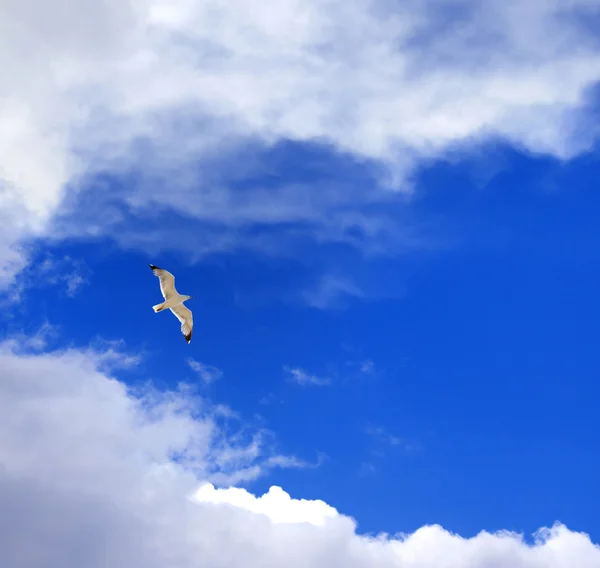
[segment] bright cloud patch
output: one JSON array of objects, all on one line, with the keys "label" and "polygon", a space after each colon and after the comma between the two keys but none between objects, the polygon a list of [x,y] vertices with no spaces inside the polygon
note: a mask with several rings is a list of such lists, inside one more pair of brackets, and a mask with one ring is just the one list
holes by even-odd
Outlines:
[{"label": "bright cloud patch", "polygon": [[94,568],[160,568],[284,566],[292,568],[311,566],[335,566],[357,568],[552,568],[596,568],[600,562],[600,550],[584,535],[559,526],[539,532],[534,545],[527,545],[518,534],[482,534],[466,540],[435,526],[423,527],[411,535],[394,538],[384,535],[374,538],[357,535],[354,521],[323,502],[295,500],[275,486],[260,498],[240,489],[216,489],[209,483],[213,473],[259,463],[268,455],[267,447],[245,446],[231,440],[217,418],[219,413],[199,399],[145,390],[134,393],[112,376],[111,368],[120,363],[118,353],[76,350],[30,354],[15,351],[16,342],[0,345],[0,498],[3,521],[0,525],[0,565],[6,568],[77,568],[84,565]]},{"label": "bright cloud patch", "polygon": [[[228,250],[242,244],[263,250],[286,250],[277,239],[250,238],[246,231],[252,224],[307,223],[313,237],[335,241],[348,225],[377,236],[390,230],[382,220],[359,211],[358,205],[391,198],[385,191],[327,183],[323,188],[297,182],[268,187],[258,183],[236,193],[235,182],[264,167],[247,147],[266,148],[282,140],[325,143],[335,150],[384,164],[397,184],[422,158],[430,158],[496,136],[527,149],[566,157],[589,147],[596,134],[596,121],[585,120],[588,92],[600,76],[600,51],[588,16],[596,7],[595,0],[507,2],[503,0],[442,2],[415,0],[400,3],[332,0],[281,0],[276,7],[257,1],[211,2],[207,0],[67,1],[58,9],[29,0],[0,6],[0,123],[0,283],[23,265],[22,239],[46,235],[58,211],[70,218],[52,227],[52,236],[109,234],[135,247],[155,246],[159,238],[128,231],[118,204],[134,215],[152,215],[166,209],[208,224],[204,241],[193,240],[196,252]],[[123,175],[137,173],[113,187],[93,174]]]},{"label": "bright cloud patch", "polygon": [[338,516],[338,512],[332,507],[321,501],[299,500],[293,499],[279,487],[273,486],[262,497],[256,497],[244,489],[232,487],[224,489],[217,489],[211,483],[206,483],[199,488],[193,498],[199,502],[206,503],[227,504],[259,514],[265,515],[275,523],[308,523],[318,526],[324,525],[326,520]]}]

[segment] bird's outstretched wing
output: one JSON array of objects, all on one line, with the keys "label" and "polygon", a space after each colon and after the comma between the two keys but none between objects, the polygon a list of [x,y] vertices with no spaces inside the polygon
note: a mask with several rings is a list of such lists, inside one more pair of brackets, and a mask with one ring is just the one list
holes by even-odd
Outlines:
[{"label": "bird's outstretched wing", "polygon": [[161,292],[165,300],[166,300],[174,294],[177,294],[174,283],[175,279],[173,275],[169,272],[154,265],[151,264],[149,265],[153,272],[155,276],[159,278]]},{"label": "bird's outstretched wing", "polygon": [[170,309],[172,313],[176,316],[181,323],[181,331],[189,345],[192,335],[193,321],[192,312],[184,304],[180,304]]}]

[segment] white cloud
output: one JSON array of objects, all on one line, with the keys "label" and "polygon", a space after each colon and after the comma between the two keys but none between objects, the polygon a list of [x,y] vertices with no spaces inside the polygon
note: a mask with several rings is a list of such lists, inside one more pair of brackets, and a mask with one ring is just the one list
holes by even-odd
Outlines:
[{"label": "white cloud", "polygon": [[[330,0],[282,0],[275,6],[238,0],[221,4],[203,0],[129,0],[67,0],[51,8],[32,0],[0,4],[0,208],[2,212],[0,242],[0,279],[5,282],[24,260],[22,240],[46,234],[57,211],[68,211],[85,178],[87,193],[75,216],[52,226],[52,236],[109,234],[131,246],[148,247],[154,232],[142,235],[120,224],[119,201],[133,213],[151,215],[165,207],[213,225],[209,235],[193,245],[196,250],[227,250],[237,246],[285,250],[286,244],[244,232],[252,223],[308,223],[315,239],[339,239],[348,226],[359,226],[369,234],[389,233],[385,220],[359,210],[360,204],[390,198],[379,190],[333,184],[315,188],[295,185],[272,188],[255,187],[241,195],[230,184],[258,167],[246,146],[266,147],[281,140],[324,142],[337,150],[388,165],[391,179],[402,180],[419,159],[442,155],[491,137],[500,137],[529,150],[567,157],[588,148],[597,131],[596,122],[586,120],[587,93],[600,76],[600,55],[593,27],[586,18],[597,6],[596,0],[452,2],[412,0],[402,3]],[[86,177],[96,172],[141,173],[116,190]]]},{"label": "white cloud", "polygon": [[214,366],[208,365],[190,358],[188,358],[187,362],[190,367],[201,379],[207,385],[221,378],[223,374],[221,370]]},{"label": "white cloud", "polygon": [[18,277],[12,282],[7,291],[9,300],[15,302],[20,301],[25,290],[33,288],[41,288],[47,286],[60,286],[66,296],[74,297],[83,285],[88,283],[90,271],[85,262],[80,259],[74,259],[67,255],[59,258],[51,254],[40,255],[36,256],[31,254],[29,264],[20,272]]},{"label": "white cloud", "polygon": [[11,334],[11,338],[6,341],[5,345],[10,345],[16,348],[19,346],[23,349],[33,351],[43,351],[48,349],[51,342],[59,337],[60,333],[60,327],[52,324],[50,324],[47,320],[32,333],[23,331]]},{"label": "white cloud", "polygon": [[260,463],[261,459],[282,461],[256,446],[227,435],[205,401],[186,394],[139,391],[136,396],[110,374],[110,362],[119,363],[113,351],[107,358],[94,350],[73,350],[34,354],[15,351],[15,344],[0,344],[0,498],[3,521],[0,525],[0,565],[6,568],[76,568],[83,565],[93,568],[193,568],[284,566],[291,568],[322,566],[357,568],[516,568],[595,568],[600,562],[600,551],[584,534],[573,532],[560,525],[539,533],[534,545],[525,544],[519,535],[509,533],[487,534],[465,539],[434,526],[423,527],[411,535],[369,537],[357,535],[354,521],[322,502],[293,499],[276,487],[260,498],[238,489],[214,490],[207,485],[213,473],[233,471],[243,461]]},{"label": "white cloud", "polygon": [[288,381],[293,382],[301,386],[325,386],[331,384],[331,379],[314,375],[313,375],[298,367],[289,367],[285,366],[284,369],[285,374]]},{"label": "white cloud", "polygon": [[[182,386],[179,392],[159,392],[145,387],[132,392],[123,384],[104,374],[118,368],[131,368],[137,364],[137,359],[110,346],[102,352],[92,349],[17,355],[18,341],[7,341],[0,345],[0,366],[4,378],[0,390],[1,428],[11,431],[11,437],[0,442],[0,461],[8,471],[18,475],[26,473],[21,467],[39,467],[39,475],[57,477],[64,483],[76,485],[87,476],[88,460],[107,458],[107,463],[96,472],[95,483],[108,482],[118,476],[132,477],[143,464],[171,468],[173,457],[204,478],[211,480],[217,477],[227,484],[229,476],[239,478],[239,472],[249,467],[254,467],[254,479],[274,466],[285,467],[293,464],[269,461],[283,456],[265,454],[265,431],[247,433],[242,429],[225,436],[224,425],[219,426],[223,413],[220,406],[210,406],[190,389]],[[68,459],[59,459],[58,453],[68,448]],[[116,450],[120,457],[108,455]],[[118,457],[119,465],[113,462]]]},{"label": "white cloud", "polygon": [[339,516],[339,511],[320,500],[291,499],[290,495],[278,486],[272,486],[269,491],[260,497],[255,496],[244,489],[234,487],[217,489],[211,483],[206,483],[199,488],[193,498],[200,502],[229,504],[242,509],[265,515],[275,523],[308,523],[318,526],[323,526],[327,520]]}]

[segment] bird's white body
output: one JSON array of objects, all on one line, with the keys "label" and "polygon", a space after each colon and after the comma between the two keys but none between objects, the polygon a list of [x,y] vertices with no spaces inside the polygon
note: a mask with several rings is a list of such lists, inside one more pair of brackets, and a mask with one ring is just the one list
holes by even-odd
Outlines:
[{"label": "bird's white body", "polygon": [[186,295],[182,295],[177,293],[171,296],[163,302],[152,307],[156,313],[157,312],[172,308],[182,304],[190,297]]},{"label": "bird's white body", "polygon": [[176,316],[181,323],[181,330],[187,342],[190,343],[192,334],[193,323],[192,312],[183,303],[192,297],[188,295],[179,294],[175,288],[174,283],[174,276],[169,272],[154,265],[149,265],[153,272],[159,279],[161,292],[165,301],[159,304],[154,305],[153,309],[155,313],[170,309],[172,313]]}]

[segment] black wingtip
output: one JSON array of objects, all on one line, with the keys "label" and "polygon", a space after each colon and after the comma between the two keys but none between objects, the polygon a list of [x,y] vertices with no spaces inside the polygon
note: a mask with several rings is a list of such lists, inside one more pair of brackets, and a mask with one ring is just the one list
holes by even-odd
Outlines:
[{"label": "black wingtip", "polygon": [[152,270],[158,269],[158,267],[156,265],[150,264],[149,265]]},{"label": "black wingtip", "polygon": [[189,334],[185,336],[184,336],[187,343],[189,344],[191,340],[192,334],[191,332],[190,334]]}]

